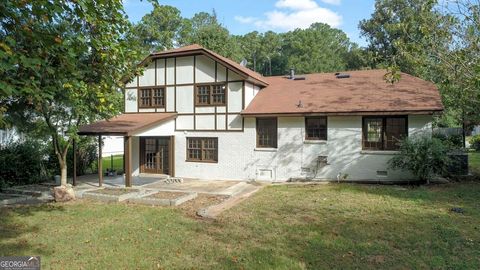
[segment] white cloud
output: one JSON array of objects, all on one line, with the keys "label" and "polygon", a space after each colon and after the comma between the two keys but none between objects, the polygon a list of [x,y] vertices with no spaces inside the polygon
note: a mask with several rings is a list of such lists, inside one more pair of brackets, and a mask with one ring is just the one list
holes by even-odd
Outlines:
[{"label": "white cloud", "polygon": [[323,2],[329,4],[335,5],[339,5],[341,4],[341,0],[320,0]]},{"label": "white cloud", "polygon": [[[275,7],[279,8],[265,13],[265,18],[262,19],[250,17],[236,16],[235,19],[241,23],[250,24],[252,23],[258,27],[263,29],[287,31],[293,30],[299,28],[303,29],[307,28],[312,24],[318,22],[325,23],[333,27],[339,27],[342,22],[342,17],[338,14],[329,9],[321,7],[314,0],[280,0],[275,3]],[[339,3],[341,0],[323,0],[324,2]]]},{"label": "white cloud", "polygon": [[316,2],[312,0],[280,0],[275,3],[276,8],[287,8],[297,10],[304,10],[308,9],[317,8],[318,6]]},{"label": "white cloud", "polygon": [[236,16],[235,15],[234,19],[239,22],[242,23],[246,24],[255,22],[257,19],[253,17]]}]

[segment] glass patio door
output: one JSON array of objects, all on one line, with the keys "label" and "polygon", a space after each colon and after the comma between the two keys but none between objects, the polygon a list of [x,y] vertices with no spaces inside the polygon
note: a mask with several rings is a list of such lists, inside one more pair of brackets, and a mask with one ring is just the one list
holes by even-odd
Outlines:
[{"label": "glass patio door", "polygon": [[169,174],[169,147],[170,139],[162,137],[146,137],[140,139],[141,157],[141,173],[165,174]]}]

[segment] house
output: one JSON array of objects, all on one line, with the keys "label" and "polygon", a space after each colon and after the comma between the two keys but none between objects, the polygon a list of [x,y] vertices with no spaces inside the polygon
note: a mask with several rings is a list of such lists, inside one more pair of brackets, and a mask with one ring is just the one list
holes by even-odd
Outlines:
[{"label": "house", "polygon": [[81,127],[79,134],[125,136],[126,176],[127,186],[131,184],[131,176],[158,174],[189,178],[283,181],[295,178],[365,180],[400,180],[413,179],[409,173],[388,170],[387,162],[398,148],[398,139],[419,134],[431,134],[433,116],[441,112],[443,108],[438,89],[431,83],[403,73],[399,83],[389,84],[384,79],[385,70],[352,71],[344,74],[329,73],[265,77],[220,55],[196,45],[150,54],[142,63],[145,67],[144,73],[125,85],[125,113],[106,121],[102,121]]}]

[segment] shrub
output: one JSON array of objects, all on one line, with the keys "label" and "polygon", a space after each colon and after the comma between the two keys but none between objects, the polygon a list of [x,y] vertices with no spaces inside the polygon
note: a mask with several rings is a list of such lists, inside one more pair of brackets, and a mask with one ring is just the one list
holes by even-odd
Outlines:
[{"label": "shrub", "polygon": [[442,141],[444,144],[448,144],[453,147],[461,148],[464,147],[463,142],[463,135],[461,134],[453,134],[449,135],[438,133],[434,133],[433,137],[438,139]]},{"label": "shrub", "polygon": [[[98,147],[96,143],[95,137],[81,137],[77,142],[77,175],[83,175],[87,173],[87,170],[93,170],[92,167],[96,164],[97,158],[97,149]],[[48,161],[48,170],[51,175],[56,175],[60,174],[60,168],[58,162],[58,160],[52,147],[50,146]],[[68,150],[67,157],[67,172],[69,177],[73,175],[73,148],[71,145]]]},{"label": "shrub", "polygon": [[407,138],[402,141],[399,151],[399,154],[395,155],[388,163],[390,169],[403,169],[411,172],[422,181],[429,183],[430,178],[436,175],[446,175],[448,168],[452,161],[448,154],[450,153],[451,147],[439,139],[426,136],[421,137]]},{"label": "shrub", "polygon": [[476,151],[480,151],[480,134],[472,136],[469,140],[469,142],[471,146],[471,148],[475,149]]},{"label": "shrub", "polygon": [[46,155],[45,147],[38,142],[32,141],[26,141],[24,142],[19,142],[10,144],[0,149],[0,188],[14,185],[18,185],[38,183],[47,179],[47,177],[44,164]]}]

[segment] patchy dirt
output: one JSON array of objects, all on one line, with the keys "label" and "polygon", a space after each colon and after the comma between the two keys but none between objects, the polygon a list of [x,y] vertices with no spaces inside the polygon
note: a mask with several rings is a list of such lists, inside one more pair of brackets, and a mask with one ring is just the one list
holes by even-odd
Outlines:
[{"label": "patchy dirt", "polygon": [[109,195],[113,195],[115,196],[127,194],[137,192],[140,190],[136,189],[118,188],[103,188],[105,189],[100,189],[92,191],[89,192],[94,193],[96,193]]},{"label": "patchy dirt", "polygon": [[146,197],[146,198],[161,199],[175,199],[188,194],[189,193],[177,192],[171,192],[165,191],[161,191],[159,192],[154,194]]},{"label": "patchy dirt", "polygon": [[181,209],[181,210],[185,212],[187,216],[198,218],[197,214],[196,214],[199,209],[208,207],[209,206],[218,204],[224,201],[229,198],[229,196],[221,195],[198,194],[197,198],[194,199],[186,202],[177,207]]}]

